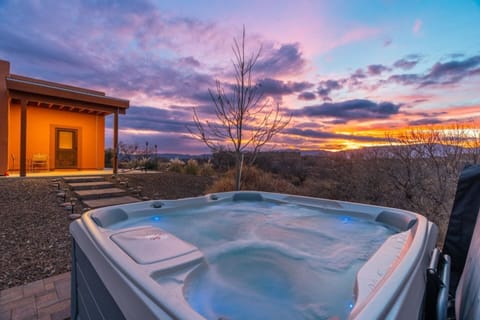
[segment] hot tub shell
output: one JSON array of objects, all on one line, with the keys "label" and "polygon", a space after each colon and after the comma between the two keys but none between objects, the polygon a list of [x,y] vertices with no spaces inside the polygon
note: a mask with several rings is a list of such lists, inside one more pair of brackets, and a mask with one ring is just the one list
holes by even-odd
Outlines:
[{"label": "hot tub shell", "polygon": [[[262,192],[225,192],[189,199],[153,201],[96,209],[85,213],[82,218],[72,223],[69,230],[73,236],[72,257],[72,319],[205,319],[185,301],[182,283],[188,276],[204,259],[202,252],[194,246],[157,228],[146,226],[122,229],[111,228],[115,224],[140,216],[208,205],[219,202],[238,201],[270,201],[282,203],[292,203],[319,209],[332,214],[348,215],[385,224],[399,231],[385,242],[361,268],[357,274],[354,293],[356,300],[348,319],[420,319],[422,315],[426,282],[426,272],[437,238],[437,227],[420,215],[398,209],[314,198]],[[155,240],[154,245],[148,240]]]}]

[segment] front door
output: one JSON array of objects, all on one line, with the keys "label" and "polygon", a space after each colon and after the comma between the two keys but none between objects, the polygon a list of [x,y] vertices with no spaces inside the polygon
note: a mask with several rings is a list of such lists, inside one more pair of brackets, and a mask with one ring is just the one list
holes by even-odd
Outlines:
[{"label": "front door", "polygon": [[77,168],[77,130],[73,129],[68,129],[56,128],[55,155],[55,167],[59,169],[68,168]]}]

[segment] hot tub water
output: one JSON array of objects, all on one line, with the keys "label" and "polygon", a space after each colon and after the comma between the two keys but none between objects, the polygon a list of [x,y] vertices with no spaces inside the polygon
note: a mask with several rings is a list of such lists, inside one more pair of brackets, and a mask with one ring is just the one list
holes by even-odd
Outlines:
[{"label": "hot tub water", "polygon": [[319,209],[301,205],[270,202],[239,202],[219,203],[197,208],[182,209],[171,213],[160,213],[121,222],[110,228],[118,229],[133,226],[149,225],[160,228],[201,249],[207,261],[195,269],[186,279],[184,285],[184,295],[189,304],[206,319],[328,319],[334,317],[345,320],[353,306],[355,276],[360,268],[394,231],[390,228],[377,222],[325,213]]}]

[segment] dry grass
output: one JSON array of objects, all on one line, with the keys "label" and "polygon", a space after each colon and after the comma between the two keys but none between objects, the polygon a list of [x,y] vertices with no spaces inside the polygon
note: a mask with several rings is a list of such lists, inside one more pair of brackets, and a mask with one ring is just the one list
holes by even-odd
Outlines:
[{"label": "dry grass", "polygon": [[[250,190],[296,194],[299,192],[297,188],[288,181],[272,174],[253,167],[244,167],[242,174],[241,190]],[[230,191],[235,190],[235,185],[234,170],[230,170],[221,177],[217,179],[207,191],[209,193]]]}]

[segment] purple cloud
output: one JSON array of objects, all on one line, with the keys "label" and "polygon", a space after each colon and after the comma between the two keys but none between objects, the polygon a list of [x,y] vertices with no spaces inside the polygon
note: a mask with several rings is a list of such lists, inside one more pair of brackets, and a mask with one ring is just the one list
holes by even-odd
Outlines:
[{"label": "purple cloud", "polygon": [[426,79],[434,81],[440,81],[440,82],[444,80],[448,82],[452,81],[457,82],[467,75],[468,72],[477,71],[475,68],[480,66],[480,54],[460,61],[459,60],[455,60],[444,63],[437,62],[431,69],[429,74],[426,75]]},{"label": "purple cloud", "polygon": [[409,70],[416,66],[419,62],[420,60],[420,56],[416,55],[410,55],[406,57],[398,60],[393,64],[393,67],[398,68],[405,70]]},{"label": "purple cloud", "polygon": [[[133,133],[129,132],[126,134],[121,130],[119,134],[119,142],[127,144],[136,144],[140,147],[139,150],[144,150],[145,142],[149,142],[149,146],[150,150],[154,150],[154,145],[157,145],[157,152],[161,153],[200,154],[205,154],[210,153],[210,150],[203,144],[187,135],[182,135],[175,133],[154,132],[144,133],[143,132]],[[111,148],[112,135],[110,131],[106,131],[106,146]]]},{"label": "purple cloud", "polygon": [[411,115],[420,116],[418,117],[432,118],[448,114],[448,112],[444,111],[441,111],[437,112],[410,112],[407,114]]},{"label": "purple cloud", "polygon": [[362,79],[367,77],[364,71],[362,71],[364,70],[360,68],[356,70],[351,76],[352,79]]},{"label": "purple cloud", "polygon": [[287,95],[302,91],[313,87],[313,84],[306,82],[286,82],[270,78],[266,78],[258,81],[259,90],[264,94],[269,95]]},{"label": "purple cloud", "polygon": [[[317,91],[318,96],[322,98],[324,102],[325,101],[332,101],[331,95],[333,91],[345,89],[346,88],[352,91],[358,88],[369,90],[374,86],[369,86],[364,84],[372,81],[368,78],[371,77],[381,76],[385,72],[391,71],[391,68],[381,64],[373,64],[366,67],[368,68],[365,70],[361,68],[356,69],[352,74],[345,78],[332,79],[321,81],[319,83]],[[374,79],[373,81],[379,81]]]},{"label": "purple cloud", "polygon": [[349,120],[350,119],[334,119],[332,120],[326,121],[325,123],[332,125],[347,124]]},{"label": "purple cloud", "polygon": [[[185,126],[193,124],[193,122],[187,119],[192,119],[193,113],[192,109],[188,108],[160,109],[158,108],[139,106],[131,106],[128,111],[128,115],[124,117],[119,118],[121,129],[149,130],[161,133],[168,133],[187,134],[188,132]],[[113,127],[112,120],[113,119],[107,118],[106,127],[111,128]]]},{"label": "purple cloud", "polygon": [[90,82],[100,87],[106,82],[120,91],[132,91],[145,93],[152,97],[187,99],[192,100],[192,103],[203,103],[210,100],[207,89],[215,87],[215,81],[211,75],[194,71],[187,72],[186,70],[179,69],[172,65],[160,63],[147,63],[136,62],[132,63],[126,61],[119,69],[112,73],[104,70],[99,70],[97,79],[91,79]]},{"label": "purple cloud", "polygon": [[469,71],[468,74],[470,76],[475,76],[480,75],[480,68],[476,68],[476,69]]},{"label": "purple cloud", "polygon": [[444,63],[438,62],[433,65],[429,72],[423,75],[419,74],[405,74],[393,75],[387,79],[387,82],[392,82],[405,85],[415,85],[419,88],[428,86],[439,85],[446,85],[455,84],[467,77],[474,76],[480,74],[480,55],[479,55],[461,60],[452,60]]},{"label": "purple cloud", "polygon": [[198,60],[191,56],[187,57],[181,58],[178,60],[178,65],[181,67],[200,67],[201,65],[201,64]]},{"label": "purple cloud", "polygon": [[409,120],[408,125],[413,126],[426,125],[430,125],[443,123],[443,121],[439,119],[435,118],[426,118],[417,120],[410,121]]},{"label": "purple cloud", "polygon": [[392,39],[390,38],[386,38],[385,40],[384,38],[383,45],[385,47],[387,47],[391,45],[392,41]]},{"label": "purple cloud", "polygon": [[[219,40],[222,31],[211,24],[194,19],[181,17],[171,18],[165,16],[149,1],[138,1],[134,5],[124,2],[115,3],[107,2],[72,2],[62,7],[53,2],[44,2],[40,7],[27,2],[5,4],[6,8],[0,12],[0,55],[12,62],[12,72],[53,81],[65,82],[76,85],[107,91],[109,94],[127,98],[131,94],[153,97],[189,99],[200,103],[206,100],[199,92],[208,92],[208,88],[215,86],[214,75],[196,56],[181,54],[192,46],[190,38],[208,37],[212,46],[225,42]],[[11,28],[15,23],[15,16],[8,13],[10,5],[30,18],[24,21],[20,28]],[[55,12],[56,19],[44,19],[46,12]],[[206,45],[202,50],[209,50]]]},{"label": "purple cloud", "polygon": [[321,81],[317,90],[317,92],[321,98],[325,101],[331,101],[330,97],[329,96],[332,90],[339,90],[343,88],[343,83],[346,81],[342,80],[327,80],[325,81]]},{"label": "purple cloud", "polygon": [[416,74],[401,74],[397,75],[394,75],[390,76],[387,80],[387,82],[392,82],[405,85],[412,85],[419,84],[421,81],[422,77]]},{"label": "purple cloud", "polygon": [[336,103],[326,103],[319,105],[311,106],[307,106],[299,110],[293,110],[292,113],[295,116],[318,117],[333,117],[338,119],[342,119],[346,121],[352,120],[369,119],[385,119],[399,113],[400,105],[396,105],[390,102],[384,102],[376,103],[369,100],[358,99],[354,100],[350,100]]},{"label": "purple cloud", "polygon": [[316,97],[315,93],[311,92],[303,92],[298,95],[298,99],[301,100],[308,101],[316,99]]},{"label": "purple cloud", "polygon": [[305,61],[300,50],[298,42],[295,44],[284,44],[278,49],[262,54],[255,67],[255,71],[268,76],[286,75],[297,74],[302,71],[305,66]]},{"label": "purple cloud", "polygon": [[351,74],[349,78],[343,79],[341,80],[344,81],[351,88],[357,87],[361,86],[363,81],[366,80],[367,80],[367,75],[365,71],[363,69],[359,68],[355,71],[355,72]]},{"label": "purple cloud", "polygon": [[383,65],[379,64],[372,64],[374,65],[369,65],[367,68],[367,73],[371,76],[381,75],[383,72],[390,71],[391,69]]}]

